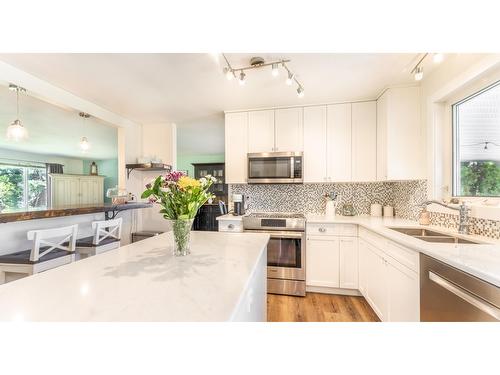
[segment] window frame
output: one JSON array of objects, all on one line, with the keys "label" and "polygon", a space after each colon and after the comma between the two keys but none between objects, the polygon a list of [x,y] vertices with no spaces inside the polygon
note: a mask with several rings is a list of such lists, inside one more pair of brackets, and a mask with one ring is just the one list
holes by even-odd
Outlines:
[{"label": "window frame", "polygon": [[459,105],[470,100],[495,87],[500,85],[500,78],[479,90],[451,104],[451,116],[452,130],[451,134],[452,154],[451,163],[452,161],[451,170],[452,175],[451,177],[452,197],[457,198],[478,199],[482,200],[489,199],[500,199],[500,195],[497,196],[493,195],[483,195],[479,196],[469,195],[460,195],[458,190],[459,182],[459,173],[457,173],[457,165],[459,169],[460,167],[459,152],[456,151],[460,148],[458,125],[459,118],[457,109]]},{"label": "window frame", "polygon": [[42,207],[29,207],[29,169],[40,169],[45,170],[46,192],[47,197],[49,196],[49,192],[48,175],[45,167],[41,165],[31,164],[18,164],[6,162],[0,162],[0,167],[13,168],[21,169],[23,177],[23,190],[22,207],[15,209],[10,209],[6,212],[19,212],[33,210],[46,210],[48,207],[48,202]]}]

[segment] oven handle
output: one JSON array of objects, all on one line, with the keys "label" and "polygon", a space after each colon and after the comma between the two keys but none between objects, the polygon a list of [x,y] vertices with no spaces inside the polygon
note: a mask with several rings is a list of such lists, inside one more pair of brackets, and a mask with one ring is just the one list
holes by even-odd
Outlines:
[{"label": "oven handle", "polygon": [[431,271],[429,271],[429,279],[442,287],[485,313],[498,320],[500,320],[500,309],[499,309],[485,301],[481,300],[466,290],[452,283]]},{"label": "oven handle", "polygon": [[256,233],[264,233],[269,234],[271,238],[279,238],[283,239],[287,238],[300,239],[304,237],[305,236],[304,232],[279,231],[275,231],[259,230],[246,230],[243,232]]}]

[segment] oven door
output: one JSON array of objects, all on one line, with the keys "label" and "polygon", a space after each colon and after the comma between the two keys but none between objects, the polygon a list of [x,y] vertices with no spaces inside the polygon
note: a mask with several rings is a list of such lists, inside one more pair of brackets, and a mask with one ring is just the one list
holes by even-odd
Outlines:
[{"label": "oven door", "polygon": [[248,154],[248,183],[300,183],[303,181],[302,176],[302,157],[292,152],[289,153],[285,152],[277,153],[260,153]]},{"label": "oven door", "polygon": [[268,271],[268,278],[294,280],[305,280],[305,236],[303,232],[270,232],[270,240],[267,247]]}]

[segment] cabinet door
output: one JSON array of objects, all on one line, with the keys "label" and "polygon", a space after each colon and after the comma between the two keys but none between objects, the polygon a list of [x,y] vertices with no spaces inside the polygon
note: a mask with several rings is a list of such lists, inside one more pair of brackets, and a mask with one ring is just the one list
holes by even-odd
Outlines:
[{"label": "cabinet door", "polygon": [[76,205],[80,204],[80,200],[79,179],[75,177],[71,177],[57,177],[53,178],[52,183],[52,201],[53,205],[57,206],[61,206]]},{"label": "cabinet door", "polygon": [[388,297],[386,262],[376,249],[374,249],[371,245],[367,244],[366,249],[366,264],[368,271],[365,281],[366,283],[365,287],[366,291],[365,297],[368,301],[379,318],[383,321],[387,321]]},{"label": "cabinet door", "polygon": [[356,237],[341,237],[339,249],[340,249],[340,288],[354,289],[358,289],[358,246]]},{"label": "cabinet door", "polygon": [[326,181],[327,171],[327,142],[326,138],[327,130],[327,106],[315,106],[313,107],[306,107],[303,109],[304,123],[304,182],[309,183],[317,183]]},{"label": "cabinet door", "polygon": [[343,104],[329,105],[327,109],[327,176],[329,181],[340,182],[351,181],[351,140],[351,103]]},{"label": "cabinet door", "polygon": [[369,270],[367,260],[368,256],[367,251],[367,243],[363,239],[359,238],[358,241],[358,273],[359,271],[358,280],[358,288],[362,295],[366,297],[367,289],[367,277]]},{"label": "cabinet door", "polygon": [[288,109],[279,109],[275,111],[275,151],[282,152],[286,152],[303,151],[303,108],[290,108]]},{"label": "cabinet door", "polygon": [[90,204],[99,204],[103,203],[104,197],[103,178],[94,177],[89,179],[89,195],[88,200]]},{"label": "cabinet door", "polygon": [[267,110],[263,111],[254,111],[248,112],[248,153],[271,152],[275,151],[275,138],[274,115],[274,110]]},{"label": "cabinet door", "polygon": [[226,183],[247,183],[247,163],[248,141],[248,112],[241,112],[239,113],[228,113],[225,117],[225,153]]},{"label": "cabinet door", "polygon": [[92,183],[91,179],[87,178],[80,178],[79,181],[80,192],[79,193],[79,199],[80,197],[79,203],[83,205],[94,203],[92,201]]},{"label": "cabinet door", "polygon": [[387,90],[377,101],[377,181],[383,181],[387,180],[387,115],[388,95]]},{"label": "cabinet door", "polygon": [[387,268],[388,290],[388,307],[387,321],[399,321],[416,322],[420,321],[419,284],[419,275],[415,272],[407,268],[396,261],[388,258]]},{"label": "cabinet door", "polygon": [[339,239],[333,237],[326,239],[311,238],[307,240],[306,249],[306,285],[312,286],[329,287],[339,288]]},{"label": "cabinet door", "polygon": [[352,103],[352,181],[358,182],[365,181],[376,181],[376,152],[376,101],[369,101],[371,102]]}]

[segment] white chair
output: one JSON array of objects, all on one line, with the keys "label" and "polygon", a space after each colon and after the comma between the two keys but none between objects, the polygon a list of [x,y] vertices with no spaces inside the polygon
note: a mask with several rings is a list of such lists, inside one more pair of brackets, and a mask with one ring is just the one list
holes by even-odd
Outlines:
[{"label": "white chair", "polygon": [[76,240],[76,250],[81,256],[86,257],[99,254],[120,247],[121,234],[122,228],[122,218],[117,219],[92,222],[93,236],[83,238]]},{"label": "white chair", "polygon": [[0,256],[0,285],[6,282],[6,273],[23,274],[30,275],[73,262],[75,259],[75,247],[78,228],[78,224],[66,227],[43,230],[34,230],[27,233],[28,240],[33,241],[32,249]]}]

